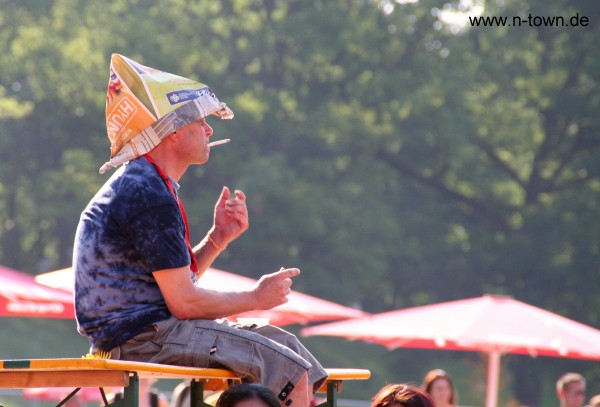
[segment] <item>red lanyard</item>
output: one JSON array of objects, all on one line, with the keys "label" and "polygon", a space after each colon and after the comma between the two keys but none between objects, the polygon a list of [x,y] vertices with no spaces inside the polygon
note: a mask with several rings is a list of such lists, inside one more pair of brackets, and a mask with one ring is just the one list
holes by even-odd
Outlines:
[{"label": "red lanyard", "polygon": [[171,179],[167,175],[152,159],[149,155],[145,154],[144,158],[155,167],[159,175],[163,180],[171,192],[174,196],[177,202],[184,221],[185,227],[185,236],[186,244],[188,248],[190,255],[191,259],[191,263],[190,267],[193,272],[196,273],[198,272],[198,268],[197,261],[190,243],[190,238],[188,221],[184,206],[180,199],[178,197],[172,184]]}]

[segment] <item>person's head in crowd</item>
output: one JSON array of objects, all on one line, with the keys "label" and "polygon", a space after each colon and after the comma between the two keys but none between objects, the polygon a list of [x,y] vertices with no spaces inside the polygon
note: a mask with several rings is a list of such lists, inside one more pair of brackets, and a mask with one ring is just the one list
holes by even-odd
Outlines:
[{"label": "person's head in crowd", "polygon": [[377,394],[373,397],[371,407],[434,407],[433,401],[429,395],[418,387],[405,384],[389,384],[380,389]]},{"label": "person's head in crowd", "polygon": [[594,396],[589,400],[589,407],[600,407],[600,394],[598,394]]},{"label": "person's head in crowd", "polygon": [[443,369],[433,369],[426,373],[423,380],[422,389],[431,396],[436,407],[450,407],[455,405],[456,399],[455,391],[452,380],[448,374]]},{"label": "person's head in crowd", "polygon": [[557,396],[561,407],[579,407],[583,406],[585,398],[586,384],[585,378],[581,374],[570,372],[564,374],[557,380],[556,385]]},{"label": "person's head in crowd", "polygon": [[274,393],[267,387],[256,383],[255,383],[244,383],[231,386],[224,391],[217,400],[215,407],[280,407],[281,405]]}]

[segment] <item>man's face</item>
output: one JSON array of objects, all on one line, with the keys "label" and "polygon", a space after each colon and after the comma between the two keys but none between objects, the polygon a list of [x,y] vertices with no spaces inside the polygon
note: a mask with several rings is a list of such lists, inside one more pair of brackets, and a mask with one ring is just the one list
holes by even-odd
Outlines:
[{"label": "man's face", "polygon": [[572,382],[566,385],[562,393],[562,405],[565,407],[579,407],[583,406],[585,398],[585,387],[583,383],[579,382]]},{"label": "man's face", "polygon": [[210,149],[207,145],[213,133],[212,129],[208,124],[205,119],[200,119],[178,130],[177,133],[180,133],[182,150],[180,155],[190,164],[202,164],[208,161],[210,153]]}]

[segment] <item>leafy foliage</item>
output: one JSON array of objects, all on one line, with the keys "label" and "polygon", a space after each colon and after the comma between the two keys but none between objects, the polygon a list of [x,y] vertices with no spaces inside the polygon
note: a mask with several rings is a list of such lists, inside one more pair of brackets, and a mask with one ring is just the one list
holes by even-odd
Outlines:
[{"label": "leafy foliage", "polygon": [[[491,0],[484,3],[421,1],[414,3],[363,0],[341,1],[256,0],[209,2],[121,0],[106,3],[86,0],[3,1],[0,10],[0,53],[3,57],[0,86],[0,259],[3,264],[32,272],[69,266],[74,229],[80,212],[104,179],[95,170],[108,158],[103,113],[110,54],[118,51],[145,64],[205,82],[237,113],[234,122],[211,122],[217,135],[232,138],[232,144],[215,150],[210,164],[190,170],[181,183],[194,239],[201,239],[210,225],[212,208],[223,184],[246,191],[252,227],[214,266],[254,277],[289,264],[304,270],[294,288],[347,305],[358,305],[371,312],[480,295],[487,292],[504,293],[600,328],[599,268],[600,232],[599,88],[600,62],[596,52],[599,10],[592,1]],[[585,27],[461,27],[443,22],[443,14],[463,10],[467,4],[483,4],[485,15],[520,15],[587,16],[591,24]],[[539,405],[543,383],[554,380],[564,365],[554,364],[528,389],[519,388],[519,372],[527,372],[526,362],[514,359],[514,389],[505,389],[505,398]],[[425,373],[416,360],[425,354],[402,350],[394,367],[388,361],[372,364],[383,352],[360,347],[365,362],[384,380],[393,380],[391,370],[414,365],[413,374]],[[463,392],[462,404],[480,404],[482,395]],[[356,366],[361,359],[339,355],[334,360]],[[456,363],[463,381],[471,361]],[[327,360],[330,347],[311,340]],[[585,364],[593,383],[599,376]]]}]

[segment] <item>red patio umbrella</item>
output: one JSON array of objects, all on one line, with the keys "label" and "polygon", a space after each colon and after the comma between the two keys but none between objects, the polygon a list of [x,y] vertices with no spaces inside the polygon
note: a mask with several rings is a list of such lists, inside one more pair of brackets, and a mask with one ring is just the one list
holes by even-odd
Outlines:
[{"label": "red patio umbrella", "polygon": [[54,318],[61,318],[70,319],[74,318],[74,308],[72,295],[63,291],[37,283],[34,276],[4,266],[0,266],[0,316],[25,317]]},{"label": "red patio umbrella", "polygon": [[[309,322],[326,321],[360,317],[369,315],[365,312],[301,293],[292,291],[288,302],[271,310],[265,310],[248,312],[231,317],[233,320],[237,317],[269,318],[272,325],[280,326],[294,324],[305,324]],[[253,287],[257,280],[210,267],[199,280],[199,286],[210,289],[223,291],[230,290],[243,290]],[[36,276],[36,279],[39,283],[69,291],[73,290],[74,275],[72,268],[64,269]]]},{"label": "red patio umbrella", "polygon": [[338,336],[353,340],[358,339],[383,345],[390,349],[402,347],[486,352],[488,356],[488,374],[486,407],[496,407],[501,355],[507,353],[582,359],[600,360],[600,331],[572,320],[506,296],[486,295],[481,297],[441,303],[392,311],[351,320],[326,324],[302,329],[301,334],[305,336],[317,335]]}]

